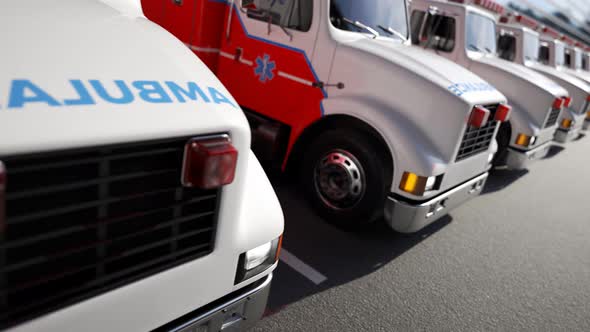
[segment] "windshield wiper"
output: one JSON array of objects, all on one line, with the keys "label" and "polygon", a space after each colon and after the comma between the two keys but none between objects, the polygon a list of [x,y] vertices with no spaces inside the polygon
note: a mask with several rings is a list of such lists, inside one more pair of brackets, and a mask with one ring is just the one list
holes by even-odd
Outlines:
[{"label": "windshield wiper", "polygon": [[477,51],[486,54],[492,54],[492,52],[490,48],[488,47],[484,47],[483,49],[473,44],[469,44],[468,47],[470,49],[474,51]]},{"label": "windshield wiper", "polygon": [[396,36],[402,40],[404,41],[408,41],[407,40],[406,36],[405,36],[399,32],[388,26],[389,27],[385,27],[381,25],[378,25],[379,28],[388,33]]},{"label": "windshield wiper", "polygon": [[474,51],[483,52],[481,53],[485,52],[477,46],[472,44],[470,44],[469,43],[468,48]]},{"label": "windshield wiper", "polygon": [[377,31],[370,27],[366,25],[361,22],[357,21],[353,21],[345,17],[342,17],[343,21],[354,26],[360,29],[363,29],[369,32],[373,35],[373,38],[377,38],[379,35],[379,33]]}]

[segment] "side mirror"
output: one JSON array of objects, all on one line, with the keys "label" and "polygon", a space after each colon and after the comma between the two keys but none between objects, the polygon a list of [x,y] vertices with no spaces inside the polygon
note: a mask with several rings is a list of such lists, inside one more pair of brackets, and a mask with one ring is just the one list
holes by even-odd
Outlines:
[{"label": "side mirror", "polygon": [[439,14],[439,10],[438,7],[433,6],[429,6],[428,10],[428,14],[433,15],[431,16],[437,15]]},{"label": "side mirror", "polygon": [[245,9],[256,9],[256,7],[255,0],[241,0],[241,7]]}]

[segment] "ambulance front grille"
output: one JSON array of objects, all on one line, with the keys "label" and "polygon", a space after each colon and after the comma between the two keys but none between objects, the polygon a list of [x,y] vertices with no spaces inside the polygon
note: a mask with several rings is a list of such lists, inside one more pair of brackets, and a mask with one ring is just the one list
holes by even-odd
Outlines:
[{"label": "ambulance front grille", "polygon": [[184,143],[189,139],[179,139],[104,147],[13,158],[0,157],[6,166],[7,174],[5,225],[0,225],[0,329],[7,327],[130,283],[208,254],[213,251],[219,191],[183,188],[180,183]]},{"label": "ambulance front grille", "polygon": [[548,115],[544,128],[552,127],[553,126],[557,123],[561,110],[559,109],[554,109],[552,108]]},{"label": "ambulance front grille", "polygon": [[468,125],[466,129],[455,161],[457,162],[468,158],[488,150],[495,137],[494,136],[498,121],[494,121],[496,110],[498,105],[483,106],[490,111],[490,115],[489,120],[486,125],[480,128],[475,128]]}]

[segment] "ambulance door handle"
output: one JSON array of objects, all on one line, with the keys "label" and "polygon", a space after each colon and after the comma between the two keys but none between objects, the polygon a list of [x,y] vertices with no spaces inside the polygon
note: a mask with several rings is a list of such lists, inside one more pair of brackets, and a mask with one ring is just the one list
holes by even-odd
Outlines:
[{"label": "ambulance door handle", "polygon": [[323,81],[319,81],[317,82],[313,82],[312,86],[318,88],[322,89],[326,87],[335,87],[339,89],[344,89],[345,87],[344,83],[340,82],[336,84],[332,84],[321,82]]}]

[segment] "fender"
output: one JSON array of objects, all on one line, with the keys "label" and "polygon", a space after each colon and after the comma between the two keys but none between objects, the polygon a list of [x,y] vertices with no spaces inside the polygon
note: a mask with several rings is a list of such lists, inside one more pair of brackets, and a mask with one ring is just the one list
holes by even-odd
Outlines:
[{"label": "fender", "polygon": [[513,108],[511,115],[510,123],[511,127],[511,135],[510,142],[509,146],[519,148],[523,148],[513,144],[516,140],[518,135],[522,133],[529,136],[538,136],[540,132],[545,128],[540,127],[530,113],[525,111],[525,108],[513,101],[511,105]]},{"label": "fender", "polygon": [[[330,98],[324,101],[327,116],[339,114],[347,115],[357,119],[372,127],[381,137],[386,144],[391,155],[394,167],[392,192],[396,190],[404,171],[411,171],[426,176],[445,173],[450,162],[449,157],[445,157],[444,152],[438,148],[431,136],[426,130],[427,127],[421,126],[392,105],[372,97],[359,97],[348,99],[342,99]],[[329,110],[339,110],[333,113]],[[421,149],[416,149],[417,145]]]}]

